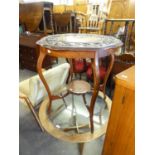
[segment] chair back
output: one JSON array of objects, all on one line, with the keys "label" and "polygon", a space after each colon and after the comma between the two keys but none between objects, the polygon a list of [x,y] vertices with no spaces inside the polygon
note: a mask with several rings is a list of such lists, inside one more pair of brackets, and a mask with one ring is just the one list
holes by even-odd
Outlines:
[{"label": "chair back", "polygon": [[76,12],[76,19],[78,22],[79,26],[84,27],[86,27],[87,18],[87,14],[85,14],[82,12]]},{"label": "chair back", "polygon": [[99,15],[91,14],[92,15],[87,15],[86,20],[86,26],[83,28],[80,27],[79,29],[81,30],[82,28],[82,32],[86,33],[90,33],[101,34],[102,33],[103,25],[103,20]]},{"label": "chair back", "polygon": [[[51,91],[51,94],[54,95],[60,95],[60,94],[64,88],[65,88],[67,79],[69,74],[70,65],[68,63],[64,63],[46,71],[45,70],[43,74]],[[30,77],[29,84],[29,98],[31,101],[31,102],[36,104],[40,102],[43,98],[47,96],[47,93],[45,88],[39,76],[40,75],[38,75],[31,78]]]},{"label": "chair back", "polygon": [[92,16],[88,17],[87,23],[87,27],[98,27],[99,25],[99,19],[98,15],[90,15]]},{"label": "chair back", "polygon": [[123,44],[122,49],[122,53],[125,53],[125,51],[134,51],[135,45],[134,39],[135,37],[135,19],[105,19],[104,25],[103,27],[104,31],[104,35],[113,35],[122,40]]}]

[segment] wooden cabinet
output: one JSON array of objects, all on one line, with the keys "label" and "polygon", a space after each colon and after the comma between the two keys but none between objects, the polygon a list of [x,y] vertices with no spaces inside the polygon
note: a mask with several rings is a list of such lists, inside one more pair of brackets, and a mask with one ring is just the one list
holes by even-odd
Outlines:
[{"label": "wooden cabinet", "polygon": [[[31,34],[27,35],[20,35],[19,42],[19,62],[21,69],[25,69],[24,68],[34,71],[37,71],[37,62],[39,55],[39,50],[36,44],[36,41],[40,39],[40,38],[44,36],[43,35],[35,34]],[[50,57],[50,56],[47,56],[44,60],[43,64],[43,68],[46,68],[47,69],[52,67],[53,59],[55,59]]]},{"label": "wooden cabinet", "polygon": [[135,117],[134,119],[135,113],[135,85],[134,72],[135,68],[134,66],[116,75],[115,80],[116,85],[115,88],[114,94],[110,116],[107,129],[103,148],[102,153],[102,155],[134,155],[135,149],[134,135],[135,121]]},{"label": "wooden cabinet", "polygon": [[122,18],[135,18],[135,2],[131,0],[112,0],[112,2],[109,15],[108,14],[108,18],[115,18],[113,19]]}]

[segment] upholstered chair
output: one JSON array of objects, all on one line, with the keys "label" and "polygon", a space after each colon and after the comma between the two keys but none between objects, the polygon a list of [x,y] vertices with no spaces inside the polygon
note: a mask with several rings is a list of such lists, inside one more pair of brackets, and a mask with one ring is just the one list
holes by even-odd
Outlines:
[{"label": "upholstered chair", "polygon": [[[103,83],[104,78],[107,72],[108,67],[110,62],[109,63],[110,59],[109,57],[104,57],[106,58],[101,58],[99,61],[99,74],[100,84]],[[90,62],[88,63],[87,64],[87,69],[86,74],[87,80],[93,82],[93,72],[92,67]]]},{"label": "upholstered chair", "polygon": [[81,78],[82,73],[86,72],[87,68],[87,63],[85,59],[73,59],[73,72],[75,73],[75,77],[78,73],[80,76],[80,80]]},{"label": "upholstered chair", "polygon": [[[106,70],[107,70],[105,66],[100,65],[99,68],[99,73],[100,83],[103,82],[104,76],[105,78]],[[87,80],[89,81],[93,81],[93,73],[92,68],[90,63],[88,66],[88,68],[86,72]]]},{"label": "upholstered chair", "polygon": [[[21,82],[20,81],[19,88],[20,96],[20,100],[27,105],[34,116],[34,117],[36,120],[42,131],[44,131],[43,127],[42,126],[38,117],[38,115],[35,110],[35,106],[36,108],[40,102],[41,103],[47,95],[46,89],[45,88],[38,74],[37,76],[34,76]],[[65,63],[43,72],[43,74],[51,91],[52,95],[59,96],[63,99],[65,105],[66,107],[65,99],[64,101],[64,96],[61,94],[67,94],[64,92],[67,92],[66,83],[69,73],[70,65],[67,63]]]}]

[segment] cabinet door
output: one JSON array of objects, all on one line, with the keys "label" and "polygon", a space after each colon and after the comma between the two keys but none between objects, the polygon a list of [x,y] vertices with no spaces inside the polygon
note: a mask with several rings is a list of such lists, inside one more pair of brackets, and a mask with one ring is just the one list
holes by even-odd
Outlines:
[{"label": "cabinet door", "polygon": [[135,18],[135,2],[130,0],[113,0],[111,5],[110,12],[108,16],[108,18]]},{"label": "cabinet door", "polygon": [[113,101],[112,106],[111,112],[110,116],[107,130],[102,155],[134,155],[134,91],[127,89],[118,85],[116,85]]}]

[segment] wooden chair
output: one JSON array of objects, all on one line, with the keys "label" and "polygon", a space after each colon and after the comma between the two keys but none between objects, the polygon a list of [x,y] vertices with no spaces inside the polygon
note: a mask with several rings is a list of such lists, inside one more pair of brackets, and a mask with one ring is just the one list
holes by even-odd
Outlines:
[{"label": "wooden chair", "polygon": [[[103,22],[102,18],[97,15],[91,15],[93,16],[89,15],[80,13],[78,13],[79,18],[81,21],[81,26],[79,28],[79,33],[90,33],[101,34]],[[89,59],[87,60],[82,59],[78,60],[75,59],[74,64],[74,72],[80,74],[80,80],[81,78],[81,73],[86,72],[89,67],[90,69],[90,66],[88,62],[90,61]],[[80,70],[77,68],[81,68]],[[82,66],[84,67],[81,67]]]},{"label": "wooden chair", "polygon": [[79,27],[85,27],[86,25],[87,18],[87,14],[86,14],[82,12],[76,12],[76,19],[78,23]]},{"label": "wooden chair", "polygon": [[134,44],[135,46],[134,39],[133,39],[135,35],[135,19],[105,19],[104,26],[103,26],[104,31],[104,35],[111,35],[115,36],[120,39],[121,39],[124,44],[123,43],[122,49],[122,53],[125,53],[126,49],[127,51],[134,50]]},{"label": "wooden chair", "polygon": [[90,33],[101,34],[102,32],[103,27],[102,29],[103,25],[103,20],[101,20],[101,18],[97,15],[87,15],[86,20],[85,24],[86,22],[86,24],[80,27],[79,28],[79,33]]},{"label": "wooden chair", "polygon": [[86,72],[87,68],[87,63],[85,59],[74,59],[72,60],[73,66],[73,72],[75,75],[77,79],[77,74],[79,74],[79,78],[81,79],[82,78],[82,74]]},{"label": "wooden chair", "polygon": [[[86,14],[79,12],[77,12],[77,18],[80,23],[79,32],[80,33],[90,33],[91,28],[94,30],[91,32],[95,32],[97,30],[98,32],[98,28],[97,28],[98,26],[96,21],[92,21],[90,20],[88,21],[89,16]],[[80,80],[81,78],[81,74],[87,71],[87,69],[89,65],[89,62],[88,64],[86,59],[74,59],[73,62],[73,72],[76,74],[74,75],[79,74],[80,76]]]},{"label": "wooden chair", "polygon": [[[113,56],[107,56],[107,57],[100,59],[99,64],[99,70],[100,84],[100,90],[103,91],[102,86],[103,81],[104,83],[104,79],[107,73],[108,68],[109,66],[112,70],[113,64],[112,62],[111,66],[109,65],[111,60],[113,63],[113,57],[115,56],[111,57]],[[88,81],[93,82],[93,73],[91,65],[91,63],[89,63],[87,68],[86,75]],[[110,73],[108,73],[108,77],[107,78],[109,77]],[[110,71],[111,73],[111,70]]]},{"label": "wooden chair", "polygon": [[[37,75],[28,79],[21,82],[20,81],[19,88],[20,95],[19,97],[22,103],[25,103],[29,108],[38,124],[42,131],[44,131],[44,130],[39,119],[38,115],[35,110],[35,106],[36,107],[47,97],[47,93],[43,84],[41,81],[40,77]],[[66,83],[69,73],[70,65],[67,63],[63,63],[65,64],[62,64],[53,68],[43,72],[43,74],[48,84],[53,96],[53,100],[56,99],[63,99],[64,105],[67,106],[65,101],[64,98],[67,94],[68,93],[66,85]],[[59,106],[58,110],[60,108]]]}]

